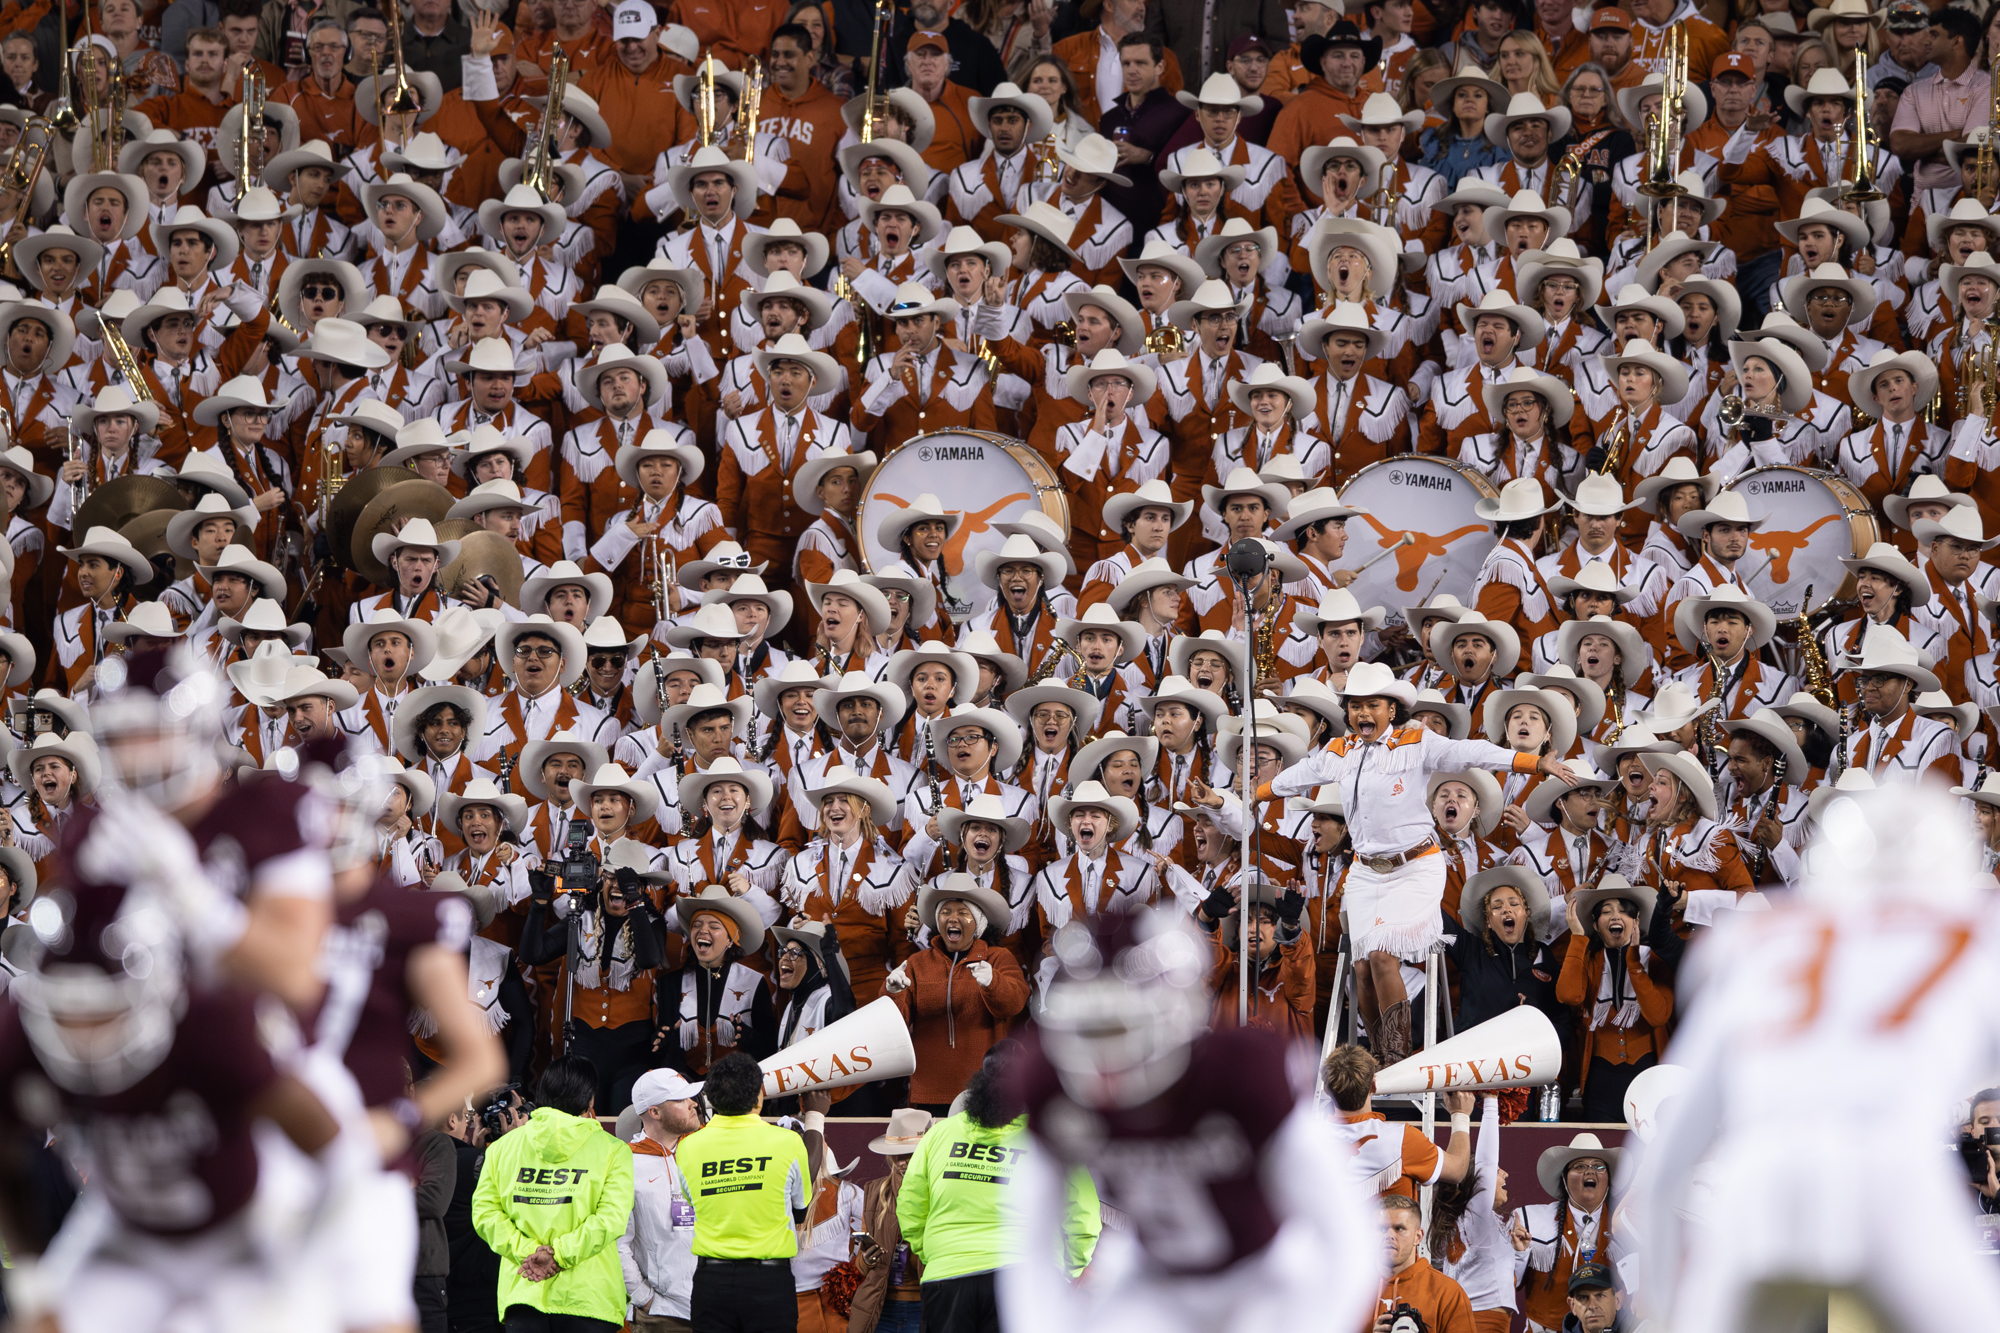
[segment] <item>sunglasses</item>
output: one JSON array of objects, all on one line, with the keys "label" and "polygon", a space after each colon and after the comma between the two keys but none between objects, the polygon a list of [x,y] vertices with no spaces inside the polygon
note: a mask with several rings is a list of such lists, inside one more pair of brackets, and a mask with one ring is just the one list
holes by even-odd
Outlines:
[{"label": "sunglasses", "polygon": [[339,298],[344,296],[343,290],[335,285],[306,284],[301,287],[300,294],[303,299],[314,300],[323,300]]},{"label": "sunglasses", "polygon": [[550,660],[558,656],[559,648],[546,645],[519,645],[514,650],[514,656],[518,659],[530,659],[540,661]]},{"label": "sunglasses", "polygon": [[622,652],[592,653],[588,660],[591,668],[607,668],[615,666],[623,667],[627,656]]}]

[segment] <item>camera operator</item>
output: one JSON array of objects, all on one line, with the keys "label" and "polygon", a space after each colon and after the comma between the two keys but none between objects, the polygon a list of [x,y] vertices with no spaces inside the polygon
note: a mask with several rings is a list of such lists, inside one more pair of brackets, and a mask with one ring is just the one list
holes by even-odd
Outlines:
[{"label": "camera operator", "polygon": [[665,959],[665,928],[659,896],[664,874],[651,871],[650,848],[626,838],[613,843],[601,865],[578,834],[589,826],[575,823],[560,858],[530,872],[531,900],[518,953],[530,967],[565,959],[557,1012],[563,1020],[562,1054],[586,1058],[598,1073],[598,1105],[620,1107],[628,1104],[633,1080],[650,1065],[655,1025],[654,1005],[655,973]]},{"label": "camera operator", "polygon": [[1982,1215],[2000,1214],[2000,1087],[1981,1089],[1972,1099],[1968,1122],[1960,1134],[1959,1147],[1975,1190],[1975,1204]]},{"label": "camera operator", "polygon": [[453,1333],[497,1333],[499,1322],[496,1300],[500,1260],[471,1225],[471,1202],[479,1177],[487,1144],[527,1122],[533,1107],[523,1101],[517,1088],[509,1085],[447,1117],[442,1128],[455,1142],[457,1165],[454,1193],[443,1219],[450,1261],[447,1291],[449,1322]]},{"label": "camera operator", "polygon": [[1371,1333],[1475,1333],[1469,1299],[1460,1285],[1430,1264],[1419,1252],[1424,1227],[1418,1203],[1407,1195],[1391,1194],[1381,1199],[1388,1273],[1383,1282]]}]

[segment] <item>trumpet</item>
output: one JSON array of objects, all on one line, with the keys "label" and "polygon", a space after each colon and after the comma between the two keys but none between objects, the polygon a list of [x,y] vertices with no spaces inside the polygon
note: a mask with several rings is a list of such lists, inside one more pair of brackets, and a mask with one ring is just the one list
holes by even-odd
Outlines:
[{"label": "trumpet", "polygon": [[1630,415],[1622,412],[1612,429],[1601,466],[1597,470],[1597,475],[1615,475],[1623,460],[1623,453],[1630,441],[1633,431],[1633,425]]},{"label": "trumpet", "polygon": [[568,58],[558,44],[549,75],[549,94],[522,179],[546,200],[555,198],[559,192],[554,170],[554,162],[559,155],[557,123],[560,117],[569,74]]},{"label": "trumpet", "polygon": [[[665,624],[671,617],[670,592],[676,577],[676,564],[673,549],[660,533],[643,539],[640,549],[640,581],[650,593],[656,624]],[[643,511],[637,508],[635,514]]]},{"label": "trumpet", "polygon": [[253,65],[247,65],[242,72],[241,103],[244,113],[239,133],[237,172],[239,208],[244,194],[256,178],[256,159],[262,156],[265,127],[264,109],[267,91],[262,77]]},{"label": "trumpet", "polygon": [[1185,345],[1185,335],[1181,329],[1170,324],[1147,331],[1144,338],[1144,352],[1162,357],[1177,357],[1183,352]]},{"label": "trumpet", "polygon": [[[82,507],[90,492],[89,472],[86,465],[84,476],[70,483],[71,514],[76,514]],[[65,460],[73,462],[86,462],[84,444],[74,432],[66,430]],[[10,443],[15,437],[10,423],[9,436]]]},{"label": "trumpet", "polygon": [[321,471],[317,509],[321,530],[326,531],[330,504],[343,488],[347,478],[344,440],[336,441],[322,433],[319,444]]},{"label": "trumpet", "polygon": [[1793,414],[1787,412],[1778,404],[1750,404],[1740,395],[1728,394],[1721,397],[1718,406],[1718,419],[1733,443],[1739,440],[1741,427],[1746,418],[1753,417],[1763,418],[1776,423],[1793,421]]},{"label": "trumpet", "polygon": [[1857,202],[1871,202],[1885,199],[1886,195],[1876,187],[1870,162],[1871,145],[1866,102],[1868,93],[1866,57],[1864,51],[1857,48],[1855,55],[1855,125],[1853,145],[1854,161],[1851,185],[1844,198]]}]

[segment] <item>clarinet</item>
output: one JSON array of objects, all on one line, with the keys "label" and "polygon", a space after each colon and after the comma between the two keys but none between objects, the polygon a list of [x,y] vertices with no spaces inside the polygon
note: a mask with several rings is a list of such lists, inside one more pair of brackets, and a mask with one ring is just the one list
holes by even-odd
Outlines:
[{"label": "clarinet", "polygon": [[928,780],[931,803],[927,814],[935,817],[943,807],[943,798],[937,772],[933,730],[922,718],[918,718],[917,724],[923,732],[925,756],[925,773]]},{"label": "clarinet", "polygon": [[1781,755],[1776,759],[1772,784],[1762,811],[1750,819],[1747,829],[1747,858],[1753,881],[1767,854],[1766,849],[1755,840],[1755,830],[1763,820],[1771,817],[1776,809],[1788,767],[1788,761]]}]

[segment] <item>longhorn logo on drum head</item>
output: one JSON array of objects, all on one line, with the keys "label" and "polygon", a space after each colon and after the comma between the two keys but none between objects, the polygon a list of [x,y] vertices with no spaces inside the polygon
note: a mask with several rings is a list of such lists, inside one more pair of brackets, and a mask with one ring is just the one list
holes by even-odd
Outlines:
[{"label": "longhorn logo on drum head", "polygon": [[1389,528],[1373,515],[1364,513],[1362,517],[1377,535],[1380,548],[1388,549],[1407,535],[1413,539],[1412,544],[1403,547],[1396,552],[1397,575],[1395,587],[1404,592],[1416,592],[1422,567],[1432,557],[1445,558],[1447,546],[1464,537],[1489,531],[1489,525],[1483,522],[1462,527],[1441,535],[1435,535],[1415,530],[1403,531]]},{"label": "longhorn logo on drum head", "polygon": [[1763,572],[1763,579],[1780,587],[1790,582],[1790,564],[1792,557],[1808,546],[1813,535],[1828,524],[1844,520],[1844,514],[1822,516],[1800,531],[1754,531],[1750,537],[1750,546],[1756,551],[1768,553],[1771,557],[1768,569]]},{"label": "longhorn logo on drum head", "polygon": [[[1033,500],[1031,493],[1017,492],[1003,497],[981,511],[945,511],[960,513],[964,520],[946,542],[942,554],[948,574],[956,575],[964,572],[964,549],[970,537],[989,531],[998,514],[1015,502]],[[879,492],[880,498],[899,507],[908,508],[910,501],[886,492]]]}]

